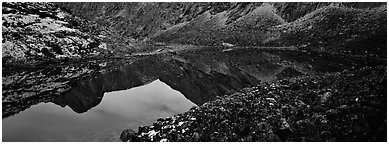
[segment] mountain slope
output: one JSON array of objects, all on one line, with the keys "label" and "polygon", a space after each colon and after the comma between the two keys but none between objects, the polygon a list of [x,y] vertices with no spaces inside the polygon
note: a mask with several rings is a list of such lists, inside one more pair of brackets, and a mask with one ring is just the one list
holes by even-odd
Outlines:
[{"label": "mountain slope", "polygon": [[276,26],[275,29],[280,31],[283,33],[277,41],[279,45],[294,45],[303,47],[307,47],[312,50],[328,51],[340,53],[353,54],[368,55],[373,56],[386,57],[386,31],[387,33],[386,24],[387,19],[386,16],[387,11],[386,6],[370,9],[357,9],[335,6],[325,6],[308,14],[305,16],[293,22],[282,25]]},{"label": "mountain slope", "polygon": [[[249,6],[245,7],[239,5],[233,9],[214,14],[211,14],[211,10],[209,10],[200,15],[192,21],[182,24],[183,26],[171,28],[150,39],[157,41],[162,41],[168,43],[186,43],[198,45],[220,45],[224,42],[226,42],[238,45],[259,45],[262,40],[267,39],[266,29],[272,26],[286,23],[285,21],[274,12],[276,11],[270,4],[265,4],[250,11],[253,7]],[[236,18],[230,16],[241,9],[247,12],[247,13]]]},{"label": "mountain slope", "polygon": [[[292,23],[310,13],[324,7],[331,6],[350,8],[360,8],[367,9],[386,5],[386,3],[55,3],[75,14],[83,14],[79,16],[94,21],[103,26],[114,29],[120,33],[124,37],[129,37],[141,40],[150,40],[158,42],[203,45],[220,45],[224,42],[231,43],[236,45],[253,46],[262,46],[266,45],[279,46],[279,42],[271,42],[280,38],[283,33],[279,31],[268,30],[270,26],[281,25],[287,23]],[[289,45],[295,43],[286,43]]]}]

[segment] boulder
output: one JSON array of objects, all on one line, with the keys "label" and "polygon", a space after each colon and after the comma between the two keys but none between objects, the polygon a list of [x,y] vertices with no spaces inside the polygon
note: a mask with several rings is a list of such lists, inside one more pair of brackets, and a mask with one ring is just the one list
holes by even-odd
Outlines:
[{"label": "boulder", "polygon": [[136,135],[135,131],[134,131],[130,129],[127,129],[123,130],[120,136],[120,139],[124,142],[130,141],[134,141],[136,137]]}]

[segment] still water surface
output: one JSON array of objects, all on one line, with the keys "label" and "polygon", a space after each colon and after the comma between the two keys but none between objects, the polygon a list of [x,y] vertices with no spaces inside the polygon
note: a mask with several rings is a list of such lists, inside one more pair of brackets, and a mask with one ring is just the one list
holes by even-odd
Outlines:
[{"label": "still water surface", "polygon": [[30,108],[14,116],[9,117],[2,120],[3,141],[120,141],[119,137],[122,130],[125,128],[137,129],[140,125],[150,124],[160,117],[166,117],[176,115],[174,114],[185,112],[196,104],[187,99],[179,92],[171,88],[160,80],[156,80],[149,84],[127,90],[105,93],[101,103],[100,104],[84,113],[79,114],[75,112],[69,107],[61,107],[53,103],[41,103]]}]

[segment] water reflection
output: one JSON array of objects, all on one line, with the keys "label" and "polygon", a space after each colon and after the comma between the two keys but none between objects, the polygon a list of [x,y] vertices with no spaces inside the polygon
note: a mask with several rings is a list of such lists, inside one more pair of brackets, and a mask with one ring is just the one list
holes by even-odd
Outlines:
[{"label": "water reflection", "polygon": [[138,126],[151,123],[160,117],[165,117],[186,111],[195,104],[187,99],[179,92],[172,89],[167,85],[159,80],[156,80],[149,84],[127,90],[111,92],[105,94],[100,104],[84,113],[79,114],[75,112],[69,107],[61,107],[52,103],[41,103],[30,108],[14,116],[3,119],[3,141],[119,141],[120,131],[125,128],[129,128],[136,129]]},{"label": "water reflection", "polygon": [[102,112],[117,116],[121,116],[127,119],[131,119],[137,121],[148,119],[155,119],[155,117],[164,117],[187,111],[191,107],[195,105],[195,104],[187,99],[179,92],[172,89],[167,85],[159,80],[157,80],[145,86],[139,87],[128,90],[106,93],[103,99],[101,104],[94,108]]},{"label": "water reflection", "polygon": [[204,69],[196,67],[192,64],[187,62],[176,56],[165,56],[161,57],[151,57],[143,58],[133,63],[124,66],[111,72],[100,75],[91,79],[80,82],[77,86],[73,87],[68,94],[60,96],[54,102],[59,105],[64,106],[68,106],[76,112],[81,113],[85,112],[98,105],[103,98],[104,92],[108,92],[122,90],[142,85],[158,79],[172,88],[181,92],[187,98],[198,105],[213,99],[218,95],[222,95],[233,92],[242,88],[250,86],[260,82],[261,81],[247,74],[240,69],[230,65],[220,66],[214,62],[210,64],[200,62],[201,65],[210,65],[211,70]]}]

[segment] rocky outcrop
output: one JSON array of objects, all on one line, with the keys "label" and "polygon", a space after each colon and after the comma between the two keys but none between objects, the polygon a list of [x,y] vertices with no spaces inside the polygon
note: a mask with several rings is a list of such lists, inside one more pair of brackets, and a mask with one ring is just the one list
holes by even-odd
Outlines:
[{"label": "rocky outcrop", "polygon": [[107,51],[106,45],[103,41],[102,43],[103,37],[95,34],[91,34],[92,32],[81,26],[82,20],[71,16],[69,13],[63,11],[51,3],[3,3],[2,13],[2,31],[3,39],[2,44],[3,48],[2,55],[4,61],[21,61],[27,63],[34,63],[35,61],[56,60],[60,60],[76,58],[80,58],[88,56],[96,56]]}]

